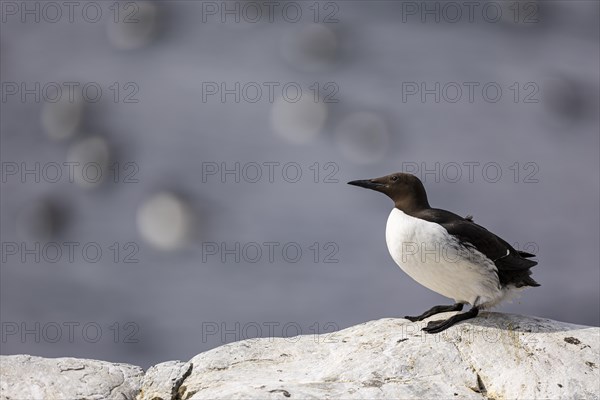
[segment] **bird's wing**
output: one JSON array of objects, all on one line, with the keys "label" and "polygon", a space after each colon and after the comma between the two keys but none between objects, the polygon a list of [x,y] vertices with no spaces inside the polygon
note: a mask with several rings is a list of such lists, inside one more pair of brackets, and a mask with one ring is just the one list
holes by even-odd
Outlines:
[{"label": "bird's wing", "polygon": [[463,218],[457,215],[444,210],[432,209],[421,211],[417,216],[422,219],[439,224],[447,230],[449,234],[455,237],[464,245],[473,247],[493,261],[497,269],[501,282],[506,283],[514,283],[518,286],[534,286],[538,285],[534,280],[529,277],[530,274],[529,269],[537,264],[537,262],[526,258],[534,255],[528,253],[522,254],[501,238],[471,220]]}]

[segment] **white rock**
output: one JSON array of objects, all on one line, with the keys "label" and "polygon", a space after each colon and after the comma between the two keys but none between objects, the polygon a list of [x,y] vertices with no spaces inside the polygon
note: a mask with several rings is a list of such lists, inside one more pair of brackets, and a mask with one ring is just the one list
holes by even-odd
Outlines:
[{"label": "white rock", "polygon": [[198,355],[187,363],[177,361],[162,363],[150,368],[142,379],[139,367],[89,360],[65,359],[46,359],[28,356],[0,356],[0,399],[40,398],[132,399],[137,392],[137,400],[250,399],[318,399],[358,398],[445,399],[541,399],[553,398],[600,399],[600,328],[582,326],[533,317],[494,313],[483,313],[476,318],[459,324],[439,334],[429,335],[419,329],[432,319],[445,318],[452,314],[446,313],[416,324],[403,319],[385,319],[369,322],[333,333],[282,338],[252,339],[225,345]]},{"label": "white rock", "polygon": [[[404,319],[384,319],[359,325],[331,334],[245,341],[228,344],[192,358],[193,370],[182,386],[182,399],[269,398],[317,398],[321,399],[354,398],[449,399],[453,398],[468,399],[598,398],[600,374],[598,368],[600,329],[556,322],[551,320],[493,313],[483,313],[479,318],[457,325],[441,334],[429,335],[419,330],[423,323],[414,324]],[[449,313],[429,319],[446,318]]]},{"label": "white rock", "polygon": [[152,245],[158,249],[163,250],[174,250],[184,245],[189,238],[193,227],[193,215],[188,205],[184,201],[174,194],[169,192],[163,192],[152,196],[143,203],[138,210],[137,217],[137,223],[138,229],[142,237]]},{"label": "white rock", "polygon": [[139,367],[131,365],[92,360],[83,360],[72,358],[44,358],[25,355],[14,355],[10,356],[0,356],[0,399],[83,399],[96,400],[113,399],[117,400],[134,399],[140,389],[143,370]]},{"label": "white rock", "polygon": [[173,399],[177,397],[180,386],[186,377],[191,373],[192,367],[192,363],[184,363],[180,361],[170,361],[158,364],[149,368],[142,380],[142,385],[143,389],[139,394],[137,400]]}]

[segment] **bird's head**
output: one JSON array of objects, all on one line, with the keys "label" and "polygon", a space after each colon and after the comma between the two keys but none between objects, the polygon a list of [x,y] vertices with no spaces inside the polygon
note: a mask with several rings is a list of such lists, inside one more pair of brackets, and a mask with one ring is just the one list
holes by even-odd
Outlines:
[{"label": "bird's head", "polygon": [[378,178],[362,180],[349,181],[348,184],[374,190],[385,194],[394,201],[395,207],[405,212],[414,211],[425,208],[429,208],[425,189],[420,179],[413,175],[405,173],[396,173]]}]

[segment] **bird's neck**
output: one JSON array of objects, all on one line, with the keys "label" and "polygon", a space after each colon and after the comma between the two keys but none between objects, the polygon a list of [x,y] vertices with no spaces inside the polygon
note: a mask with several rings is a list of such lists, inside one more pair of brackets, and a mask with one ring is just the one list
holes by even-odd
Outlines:
[{"label": "bird's neck", "polygon": [[405,196],[395,201],[395,207],[407,214],[411,215],[419,211],[431,208],[428,202],[426,191],[422,185],[420,185],[412,192],[410,196]]},{"label": "bird's neck", "polygon": [[406,214],[411,215],[413,215],[421,211],[431,208],[428,203],[424,203],[406,202],[397,202],[399,201],[395,202],[395,207]]}]

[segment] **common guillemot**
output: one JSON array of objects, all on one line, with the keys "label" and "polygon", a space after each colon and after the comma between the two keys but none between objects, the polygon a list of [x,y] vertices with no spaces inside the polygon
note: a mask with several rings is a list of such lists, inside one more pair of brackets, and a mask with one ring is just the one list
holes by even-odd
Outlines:
[{"label": "common guillemot", "polygon": [[422,182],[414,174],[396,173],[379,178],[353,181],[347,183],[384,193],[393,200],[395,206],[388,218],[386,228],[386,240],[388,249],[394,261],[412,278],[422,285],[444,296],[454,300],[456,304],[435,306],[417,317],[405,316],[412,321],[420,321],[438,313],[462,310],[465,303],[473,307],[467,312],[454,315],[446,320],[431,321],[422,329],[429,333],[438,333],[461,321],[476,317],[480,310],[492,307],[508,297],[515,291],[528,286],[540,286],[531,276],[530,269],[538,263],[530,259],[535,255],[515,249],[504,240],[474,222],[472,216],[462,217],[446,210],[431,208]]}]

